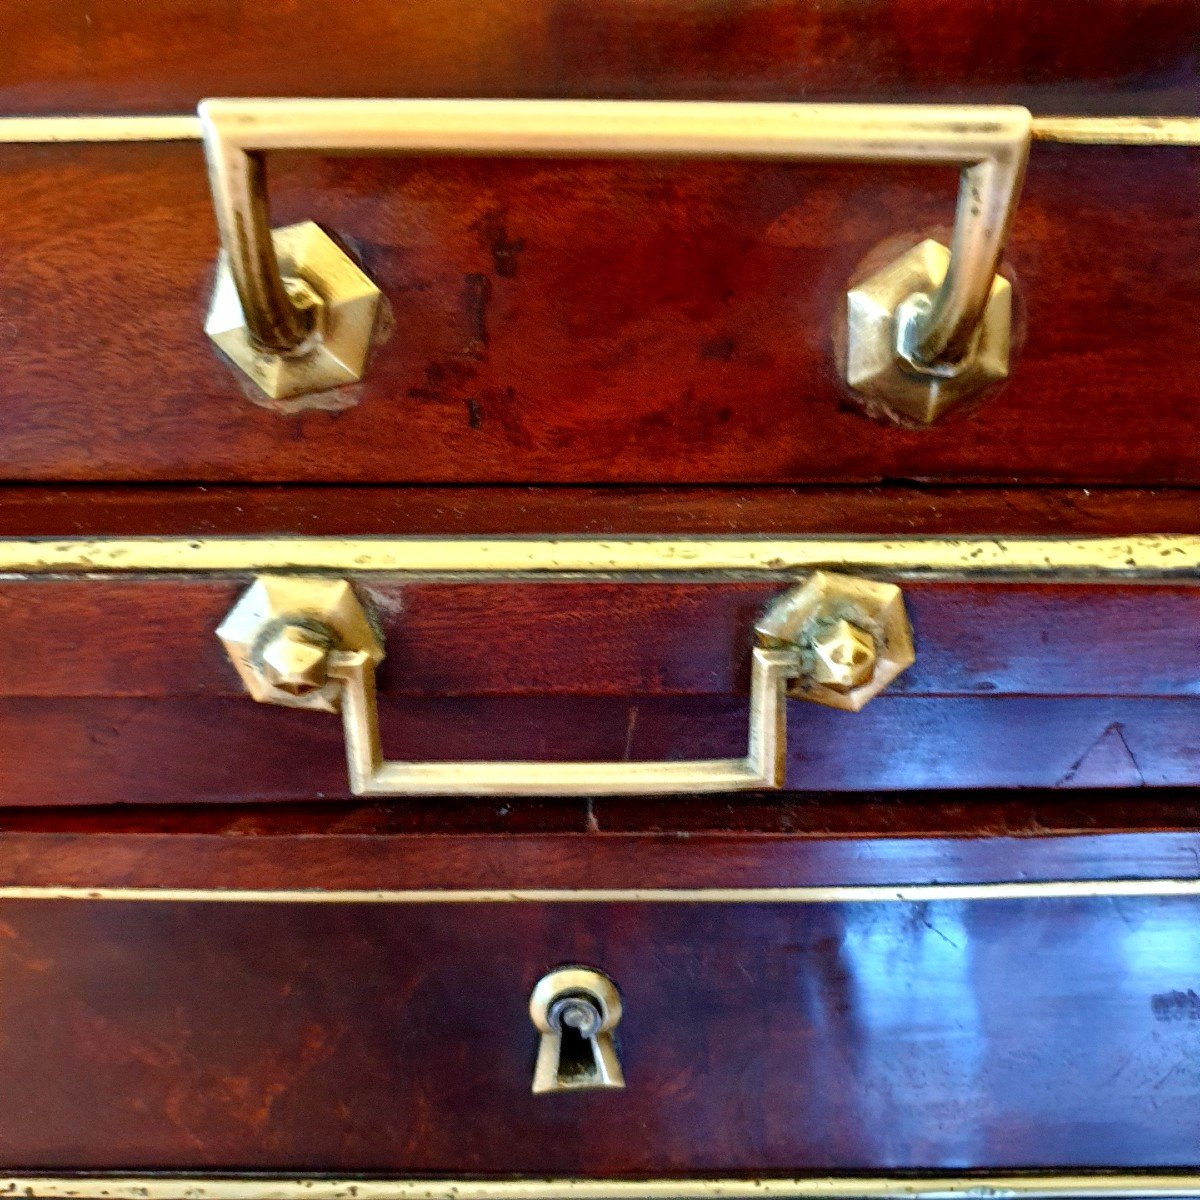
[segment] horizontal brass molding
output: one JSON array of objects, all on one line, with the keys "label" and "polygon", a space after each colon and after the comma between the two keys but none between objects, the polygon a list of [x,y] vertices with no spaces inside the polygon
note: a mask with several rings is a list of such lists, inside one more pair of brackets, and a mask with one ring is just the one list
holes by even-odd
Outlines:
[{"label": "horizontal brass molding", "polygon": [[[195,115],[113,116],[41,116],[0,118],[0,143],[49,143],[198,141],[201,137],[200,121]],[[1200,117],[1152,117],[1034,116],[1031,135],[1035,141],[1077,144],[1154,145],[1200,145]]]},{"label": "horizontal brass molding", "polygon": [[1003,900],[1102,897],[1159,897],[1200,895],[1200,878],[1023,881],[976,883],[719,888],[447,889],[229,889],[164,887],[0,886],[0,900],[24,900],[294,904],[457,904],[496,903],[705,903],[738,904],[792,903],[807,904]]},{"label": "horizontal brass molding", "polygon": [[435,574],[642,573],[769,572],[782,576],[822,568],[894,575],[977,575],[1135,577],[1200,576],[1200,536],[1163,536],[1104,538],[987,537],[890,539],[874,538],[592,538],[588,537],[402,538],[377,537],[135,538],[0,540],[0,575],[50,574],[323,572],[350,575],[377,572]]},{"label": "horizontal brass molding", "polygon": [[153,1175],[50,1176],[24,1175],[0,1179],[0,1194],[30,1200],[871,1200],[896,1197],[911,1200],[1040,1200],[1083,1200],[1087,1198],[1133,1200],[1200,1197],[1200,1173],[1057,1174],[1024,1174],[951,1176],[652,1179],[445,1179],[395,1180],[313,1177],[216,1177]]},{"label": "horizontal brass molding", "polygon": [[1107,145],[1137,145],[1146,146],[1169,145],[1191,146],[1200,145],[1200,117],[1145,117],[1127,116],[1105,117],[1048,117],[1033,118],[1032,137],[1036,141],[1076,144]]},{"label": "horizontal brass molding", "polygon": [[57,143],[197,141],[202,137],[199,118],[192,115],[166,116],[68,116],[0,118],[0,143]]}]

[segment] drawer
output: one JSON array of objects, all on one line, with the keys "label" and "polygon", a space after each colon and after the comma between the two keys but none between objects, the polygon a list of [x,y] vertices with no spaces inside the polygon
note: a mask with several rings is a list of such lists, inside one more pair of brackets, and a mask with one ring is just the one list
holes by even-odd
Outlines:
[{"label": "drawer", "polygon": [[949,241],[955,209],[947,171],[928,165],[393,157],[270,154],[275,225],[317,221],[341,240],[384,297],[361,382],[274,400],[221,357],[204,332],[219,245],[196,122],[163,117],[166,125],[85,127],[69,120],[45,133],[11,122],[0,138],[101,138],[74,145],[0,142],[0,208],[22,217],[6,224],[5,402],[0,413],[0,477],[10,480],[449,483],[763,483],[900,480],[1189,484],[1200,482],[1192,393],[1200,352],[1188,331],[1200,306],[1200,215],[1194,202],[1197,154],[1195,125],[1060,129],[1034,124],[1038,139],[1124,137],[1150,145],[1078,145],[1036,140],[1001,270],[1015,289],[1007,380],[992,380],[928,426],[845,383],[848,290],[924,239]]},{"label": "drawer", "polygon": [[[896,1172],[1196,1170],[1200,886],[1192,834],[979,842],[706,838],[516,837],[501,854],[491,838],[216,836],[113,832],[98,855],[95,835],[9,832],[0,841],[9,881],[0,892],[0,1073],[21,1083],[0,1093],[0,1155],[9,1172],[81,1172],[292,1175],[627,1178]],[[602,969],[619,985],[622,1007],[614,1044],[625,1087],[531,1093],[539,1036],[528,1015],[538,977],[567,962]],[[940,884],[905,883],[938,861]],[[1092,877],[1105,861],[1123,880]]]},{"label": "drawer", "polygon": [[0,98],[6,113],[176,112],[190,107],[206,94],[259,95],[569,96],[748,99],[905,99],[915,102],[1043,102],[1048,111],[1165,115],[1194,109],[1197,90],[1193,56],[1200,20],[1192,0],[1095,0],[1084,10],[1025,0],[994,10],[962,0],[937,0],[932,17],[927,0],[866,0],[850,9],[768,0],[751,8],[714,9],[702,0],[669,0],[634,15],[621,5],[574,0],[500,0],[483,8],[466,0],[412,0],[399,9],[383,0],[366,0],[350,12],[334,0],[315,0],[299,9],[287,0],[221,9],[179,0],[149,0],[134,10],[116,0],[28,0],[11,21],[12,52],[0,64]]},{"label": "drawer", "polygon": [[[0,688],[0,788],[8,805],[343,799],[352,795],[691,793],[763,789],[865,791],[955,787],[1193,785],[1200,779],[1197,549],[1194,537],[1105,539],[608,539],[123,539],[0,543],[0,614],[8,644]],[[373,659],[354,678],[325,673],[306,699],[261,687],[266,644],[297,614],[300,627],[332,622],[327,647],[385,653],[372,699]],[[858,647],[858,629],[877,665],[838,696],[808,684],[828,631]],[[771,625],[768,615],[817,587],[821,604],[794,627]],[[331,593],[360,612],[361,626],[341,625],[325,605]],[[246,682],[259,697],[344,713],[253,703]],[[787,683],[781,676],[796,646],[804,651]],[[259,664],[240,678],[233,662]]]}]

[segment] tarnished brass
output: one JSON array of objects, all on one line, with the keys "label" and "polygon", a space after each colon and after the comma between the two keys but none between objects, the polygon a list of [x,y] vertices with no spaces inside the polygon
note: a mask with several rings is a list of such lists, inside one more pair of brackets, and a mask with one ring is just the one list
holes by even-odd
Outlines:
[{"label": "tarnished brass", "polygon": [[[69,144],[154,141],[201,141],[203,131],[198,117],[193,114],[135,116],[125,115],[0,117],[0,144]],[[1200,145],[1200,117],[1192,116],[1033,116],[1031,128],[1031,140],[1065,144],[1094,145]]]},{"label": "tarnished brass", "polygon": [[1034,117],[1032,135],[1034,140],[1054,143],[1083,145],[1200,146],[1200,116],[1158,116],[1144,117],[1125,115],[1104,117],[1088,116],[1050,116]]},{"label": "tarnished brass", "polygon": [[900,588],[893,584],[816,570],[804,584],[781,597],[755,626],[762,647],[795,646],[800,653],[800,668],[789,689],[790,696],[850,711],[858,711],[916,660],[912,636]]},{"label": "tarnished brass", "polygon": [[927,239],[848,292],[847,381],[865,398],[892,415],[923,425],[932,423],[950,407],[1004,379],[1008,373],[1011,341],[1012,287],[999,273],[993,276],[984,307],[969,341],[956,360],[925,362],[920,359],[917,341],[921,324],[951,265],[951,252],[937,241]]},{"label": "tarnished brass", "polygon": [[381,642],[347,580],[261,576],[235,606],[217,632],[252,696],[262,702],[342,712],[351,791],[357,795],[591,795],[717,792],[782,787],[786,774],[786,693],[789,680],[799,677],[792,695],[856,711],[912,661],[912,645],[898,587],[816,571],[807,582],[780,595],[756,626],[760,643],[751,650],[747,752],[742,758],[659,762],[409,762],[385,760],[381,746],[374,673],[384,654]]},{"label": "tarnished brass", "polygon": [[810,675],[813,682],[838,692],[847,693],[866,684],[873,677],[877,664],[877,653],[873,636],[844,617],[833,621],[813,637],[811,648],[813,657]]},{"label": "tarnished brass", "polygon": [[673,574],[712,572],[787,581],[816,568],[894,576],[1012,577],[1107,580],[1192,578],[1200,573],[1200,535],[1127,535],[1112,537],[1006,537],[973,535],[965,537],[648,538],[644,537],[284,537],[252,538],[116,537],[85,539],[0,539],[0,573],[12,575],[161,573],[254,575],[273,572],[307,572],[334,575],[467,574],[493,578],[504,573]]},{"label": "tarnished brass", "polygon": [[[1099,896],[1114,898],[1200,896],[1200,878],[1150,878],[1021,880],[1016,882],[847,884],[703,887],[613,887],[356,889],[274,888],[264,885],[248,888],[157,886],[117,886],[101,884],[16,885],[0,883],[0,900],[83,902],[233,904],[363,905],[566,904],[803,904],[808,905],[1076,899]],[[82,1193],[83,1200],[97,1200],[96,1193]]]},{"label": "tarnished brass", "polygon": [[393,1177],[310,1175],[204,1175],[111,1173],[100,1176],[28,1174],[0,1178],[2,1193],[28,1200],[167,1200],[980,1200],[981,1196],[997,1200],[1196,1200],[1200,1195],[1200,1173],[1181,1171],[1053,1173],[1031,1171],[1014,1174],[979,1172],[956,1176],[948,1174],[759,1176],[622,1178],[618,1177]]},{"label": "tarnished brass", "polygon": [[956,1176],[948,1174],[763,1176],[622,1178],[618,1177],[393,1177],[310,1175],[184,1175],[177,1173],[114,1173],[88,1176],[81,1173],[59,1176],[28,1174],[0,1178],[2,1194],[33,1200],[167,1200],[981,1200],[1191,1200],[1200,1197],[1200,1173],[1181,1171],[1053,1173],[1031,1171],[1014,1174],[979,1172]]},{"label": "tarnished brass", "polygon": [[[919,273],[889,311],[887,329],[851,317],[848,338],[852,361],[902,358],[907,393],[914,379],[935,387],[967,357],[975,344],[1021,186],[1030,140],[1031,114],[1020,107],[569,100],[211,99],[199,105],[215,211],[246,340],[258,356],[251,379],[277,397],[335,386],[364,365],[337,359],[338,368],[292,373],[266,366],[264,360],[312,356],[325,334],[314,319],[311,298],[290,280],[270,230],[264,154],[275,151],[561,157],[686,157],[936,164],[963,168],[949,264],[935,284]],[[314,268],[302,280],[328,305],[331,282]],[[888,375],[873,372],[870,395],[888,397]],[[231,356],[246,371],[245,357]]]},{"label": "tarnished brass", "polygon": [[347,646],[373,664],[383,660],[383,645],[350,584],[346,580],[259,576],[218,627],[217,634],[250,695],[259,702],[331,712],[338,711],[342,684],[329,676],[330,654]]},{"label": "tarnished brass", "polygon": [[258,342],[246,318],[228,255],[222,250],[214,292],[205,326],[209,339],[263,392],[275,400],[322,391],[359,380],[363,375],[381,300],[380,290],[337,243],[315,223],[305,222],[272,231],[273,250],[290,303],[303,314],[308,330],[306,337],[287,351],[273,350]]},{"label": "tarnished brass", "polygon": [[325,686],[328,679],[327,662],[332,639],[327,629],[288,624],[281,627],[263,646],[259,655],[262,673],[268,684],[277,689],[298,696],[309,694]]},{"label": "tarnished brass", "polygon": [[621,997],[613,981],[601,972],[584,966],[559,967],[541,978],[534,988],[529,1001],[529,1015],[540,1036],[532,1087],[533,1094],[577,1090],[622,1089],[625,1083],[613,1036],[622,1015]]}]

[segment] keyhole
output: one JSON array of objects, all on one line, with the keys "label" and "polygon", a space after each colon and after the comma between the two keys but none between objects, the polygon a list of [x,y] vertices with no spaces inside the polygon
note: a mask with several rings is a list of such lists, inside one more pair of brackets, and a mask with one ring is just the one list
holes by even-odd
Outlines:
[{"label": "keyhole", "polygon": [[625,1084],[613,1034],[622,1014],[621,996],[611,978],[589,967],[565,966],[554,969],[539,980],[530,997],[530,1018],[540,1034],[532,1088],[534,1094],[597,1089],[622,1089]]},{"label": "keyhole", "polygon": [[601,1025],[601,1014],[592,998],[580,995],[560,998],[550,1009],[550,1022],[561,1032],[558,1077],[565,1085],[595,1075],[597,1067],[593,1040]]}]

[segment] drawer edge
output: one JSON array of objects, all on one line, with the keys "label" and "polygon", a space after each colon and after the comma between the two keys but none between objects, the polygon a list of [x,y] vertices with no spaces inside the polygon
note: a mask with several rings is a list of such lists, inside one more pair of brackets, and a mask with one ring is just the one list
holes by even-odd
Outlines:
[{"label": "drawer edge", "polygon": [[245,1177],[136,1175],[122,1176],[51,1176],[27,1175],[0,1179],[0,1194],[21,1196],[29,1200],[346,1200],[786,1200],[869,1200],[902,1196],[911,1200],[938,1200],[958,1196],[1047,1200],[1116,1197],[1133,1200],[1200,1196],[1200,1173],[1072,1174],[1055,1173],[1014,1175],[838,1176],[618,1179],[425,1179],[331,1178],[320,1176]]}]

